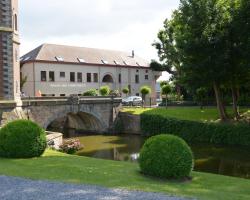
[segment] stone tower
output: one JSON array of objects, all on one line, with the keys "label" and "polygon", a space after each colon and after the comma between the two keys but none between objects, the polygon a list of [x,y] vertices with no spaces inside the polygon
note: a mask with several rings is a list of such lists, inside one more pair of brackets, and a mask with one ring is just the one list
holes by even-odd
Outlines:
[{"label": "stone tower", "polygon": [[18,100],[20,97],[20,72],[19,51],[19,47],[20,43],[19,41],[18,18],[18,0],[0,0],[0,99],[8,100]]}]

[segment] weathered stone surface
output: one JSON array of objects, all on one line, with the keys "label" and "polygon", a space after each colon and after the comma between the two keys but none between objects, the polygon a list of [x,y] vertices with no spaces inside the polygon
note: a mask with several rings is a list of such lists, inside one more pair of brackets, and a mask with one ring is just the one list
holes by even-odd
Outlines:
[{"label": "weathered stone surface", "polygon": [[52,143],[54,144],[50,146],[58,150],[63,143],[63,134],[61,133],[52,132],[46,131],[47,136],[46,134],[47,143],[49,144],[53,144]]},{"label": "weathered stone surface", "polygon": [[140,115],[135,115],[128,113],[124,112],[120,112],[118,116],[117,122],[120,122],[121,124],[121,131],[122,133],[137,134],[141,134],[141,129],[140,122],[141,120]]}]

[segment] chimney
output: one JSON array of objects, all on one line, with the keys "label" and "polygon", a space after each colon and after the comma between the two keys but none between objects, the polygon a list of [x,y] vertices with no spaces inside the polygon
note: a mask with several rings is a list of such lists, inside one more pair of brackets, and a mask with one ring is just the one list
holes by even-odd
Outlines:
[{"label": "chimney", "polygon": [[135,56],[135,53],[133,49],[132,51],[132,58],[136,57]]}]

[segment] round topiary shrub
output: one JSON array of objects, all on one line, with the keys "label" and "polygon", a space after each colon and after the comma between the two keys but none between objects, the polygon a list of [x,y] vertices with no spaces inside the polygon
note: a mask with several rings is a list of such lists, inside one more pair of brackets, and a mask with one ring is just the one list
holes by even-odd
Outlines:
[{"label": "round topiary shrub", "polygon": [[25,120],[18,120],[9,123],[3,127],[0,131],[0,157],[13,158],[27,158],[38,157],[42,155],[45,150],[47,144],[46,142],[46,138],[45,131],[39,126],[35,123],[31,121]]},{"label": "round topiary shrub", "polygon": [[163,178],[184,178],[189,176],[193,168],[193,156],[192,152],[190,148],[184,140],[176,136],[170,135],[158,135],[148,139],[145,143],[141,150],[139,160],[140,169],[144,174],[158,177]]}]

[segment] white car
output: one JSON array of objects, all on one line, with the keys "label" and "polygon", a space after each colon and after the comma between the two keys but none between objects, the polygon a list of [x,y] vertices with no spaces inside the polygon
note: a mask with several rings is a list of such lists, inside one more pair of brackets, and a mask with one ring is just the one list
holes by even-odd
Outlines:
[{"label": "white car", "polygon": [[141,106],[143,101],[142,102],[142,98],[138,96],[129,96],[131,97],[127,97],[123,99],[122,98],[122,103],[123,105],[136,106]]}]

